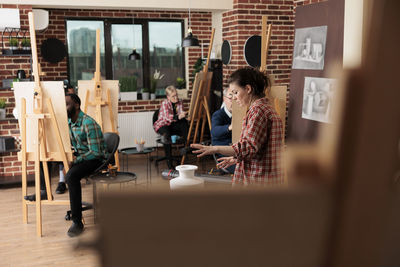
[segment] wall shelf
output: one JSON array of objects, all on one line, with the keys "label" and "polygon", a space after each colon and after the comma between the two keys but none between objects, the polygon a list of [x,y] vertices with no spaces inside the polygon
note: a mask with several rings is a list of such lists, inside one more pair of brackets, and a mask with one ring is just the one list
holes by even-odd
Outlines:
[{"label": "wall shelf", "polygon": [[31,54],[31,49],[27,50],[21,49],[11,50],[13,49],[2,49],[2,55],[7,56],[15,56],[19,55],[24,56],[30,56]]}]

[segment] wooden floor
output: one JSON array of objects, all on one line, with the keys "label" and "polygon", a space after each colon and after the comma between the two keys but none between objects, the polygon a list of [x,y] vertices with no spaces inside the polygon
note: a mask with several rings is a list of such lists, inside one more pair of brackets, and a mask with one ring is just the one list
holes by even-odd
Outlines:
[{"label": "wooden floor", "polygon": [[[82,242],[90,240],[96,236],[96,226],[94,222],[93,210],[84,211],[83,215],[85,222],[85,230],[80,238],[71,238],[67,236],[67,231],[71,224],[71,221],[67,221],[63,218],[70,206],[42,206],[43,233],[43,237],[37,237],[36,233],[35,214],[35,206],[31,205],[28,212],[28,224],[23,224],[22,219],[21,188],[19,185],[12,187],[0,187],[0,266],[76,266],[78,265],[87,267],[92,266],[100,266],[96,253],[89,249],[76,249],[78,242]],[[132,183],[127,186],[135,189],[133,190],[148,190],[146,179],[146,158],[138,156],[130,156],[129,163],[129,171],[135,172],[138,176],[138,184]],[[161,172],[158,174],[153,163],[152,166],[152,186],[155,187],[159,186],[164,187],[168,187],[168,181],[161,178]],[[83,201],[92,202],[92,184],[87,184],[84,179],[82,182],[83,196]],[[68,192],[62,195],[58,195],[54,193],[58,181],[58,177],[52,177],[52,191],[55,199],[68,199]],[[35,187],[29,186],[28,193],[33,193]],[[159,170],[166,168],[165,163],[160,163]]]}]

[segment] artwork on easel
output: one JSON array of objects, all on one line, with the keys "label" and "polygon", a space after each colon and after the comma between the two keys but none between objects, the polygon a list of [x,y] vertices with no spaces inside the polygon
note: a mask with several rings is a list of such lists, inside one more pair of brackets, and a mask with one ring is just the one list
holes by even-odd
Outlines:
[{"label": "artwork on easel", "polygon": [[334,79],[323,78],[309,77],[305,77],[304,85],[303,98],[302,114],[302,118],[321,122],[330,123],[331,121],[331,115],[332,113],[331,108],[333,105],[334,96],[336,88],[336,80]]},{"label": "artwork on easel", "polygon": [[318,27],[299,28],[295,30],[295,38],[293,54],[293,58],[292,69],[301,69],[324,70],[324,60],[326,44],[327,26],[320,26]]},{"label": "artwork on easel", "polygon": [[[59,81],[47,81],[40,83],[44,98],[49,98],[52,100],[53,106],[65,152],[72,153],[70,144],[70,140],[66,106],[64,94],[63,82]],[[18,114],[21,114],[21,99],[26,98],[26,113],[29,114],[33,113],[34,99],[34,89],[35,85],[34,82],[14,82],[14,93]],[[46,132],[45,136],[46,138],[47,151],[52,152],[59,151],[58,145],[55,137],[57,134],[52,126],[50,120],[45,120],[44,124]],[[37,125],[31,120],[27,120],[26,125],[27,133],[26,138],[27,152],[33,152],[35,145],[34,143],[37,138]],[[49,108],[44,100],[43,109],[43,113],[49,113]],[[22,128],[22,118],[19,118],[19,127]],[[62,159],[58,158],[56,159],[59,161]]]},{"label": "artwork on easel", "polygon": [[[111,99],[112,115],[110,113],[108,109],[109,107],[103,104],[101,108],[102,118],[102,123],[103,121],[102,130],[104,132],[116,132],[118,125],[118,108],[119,86],[119,80],[101,80],[102,94],[102,100],[108,100],[107,91],[109,89]],[[96,105],[89,105],[86,107],[85,106],[87,102],[95,103],[95,80],[78,80],[78,95],[81,100],[81,109],[83,110],[86,108],[86,113],[93,118],[96,119]],[[113,129],[111,121],[111,116],[114,121],[114,129]],[[88,96],[89,97],[88,101],[86,100],[87,92],[88,91],[90,92]]]}]

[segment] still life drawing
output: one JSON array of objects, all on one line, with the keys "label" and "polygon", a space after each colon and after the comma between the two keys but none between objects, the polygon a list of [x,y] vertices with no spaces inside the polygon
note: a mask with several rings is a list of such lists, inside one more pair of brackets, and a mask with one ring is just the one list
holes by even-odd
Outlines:
[{"label": "still life drawing", "polygon": [[322,70],[324,67],[324,61],[326,41],[327,31],[327,26],[316,27],[302,28],[296,29],[295,34],[295,39],[293,55],[293,60],[292,69],[305,69]]},{"label": "still life drawing", "polygon": [[331,116],[332,112],[331,110],[333,102],[336,85],[336,80],[334,79],[323,78],[309,77],[305,77],[303,97],[302,118],[327,123],[331,122]]}]

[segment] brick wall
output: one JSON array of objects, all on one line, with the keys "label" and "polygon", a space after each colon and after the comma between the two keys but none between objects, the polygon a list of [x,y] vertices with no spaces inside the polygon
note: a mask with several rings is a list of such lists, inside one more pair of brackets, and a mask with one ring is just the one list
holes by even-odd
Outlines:
[{"label": "brick wall", "polygon": [[272,31],[267,64],[267,70],[269,74],[274,74],[276,78],[276,82],[280,84],[289,84],[290,80],[291,56],[293,47],[294,21],[294,5],[293,0],[234,0],[233,10],[223,13],[223,39],[231,41],[232,51],[232,59],[230,64],[224,68],[224,81],[226,81],[230,74],[235,70],[241,67],[247,66],[243,53],[245,43],[248,38],[253,35],[261,35],[262,20],[262,16],[267,16],[267,23],[272,25]]},{"label": "brick wall", "polygon": [[[262,15],[268,15],[268,23],[272,23],[273,28],[267,66],[268,73],[276,75],[276,83],[289,85],[290,79],[290,72],[293,46],[295,11],[296,6],[320,2],[325,0],[233,0],[234,4],[233,9],[223,13],[223,26],[222,31],[224,40],[230,40],[232,47],[232,59],[230,64],[224,67],[223,74],[225,83],[229,74],[238,68],[246,65],[243,55],[244,44],[248,37],[256,34],[260,35]],[[65,17],[86,17],[132,18],[148,18],[179,19],[188,17],[187,12],[158,11],[95,10],[72,10],[50,9],[49,26],[45,32],[37,34],[39,58],[42,68],[47,74],[44,80],[62,80],[67,78],[67,63],[66,59],[56,64],[44,62],[40,56],[40,43],[47,38],[54,37],[65,42]],[[15,77],[18,69],[23,69],[28,73],[30,66],[28,56],[15,56],[9,57],[0,55],[0,80]],[[192,12],[191,23],[193,34],[199,38],[201,42],[208,42],[211,34],[211,12]],[[16,152],[0,154],[0,180],[15,179],[20,173],[20,164],[16,158]],[[119,103],[119,113],[154,110],[158,108],[162,100],[153,100],[127,101]],[[0,122],[0,135],[19,136],[17,121],[13,118]],[[1,4],[1,8],[19,8],[21,16],[21,28],[28,28],[28,12],[31,11],[31,6],[23,5],[11,5]],[[12,90],[0,90],[0,98],[4,97],[8,99],[7,117],[12,118],[11,111],[15,105]],[[189,73],[191,74],[194,63],[201,54],[201,48],[189,48]],[[184,103],[188,107],[188,100]]]},{"label": "brick wall", "polygon": [[224,66],[223,72],[225,85],[228,78],[231,73],[238,68],[247,66],[243,53],[244,46],[247,38],[253,35],[261,35],[262,20],[262,16],[267,15],[267,24],[272,24],[272,31],[267,62],[267,73],[275,75],[275,83],[289,86],[290,80],[294,35],[295,8],[298,6],[327,1],[328,0],[234,0],[233,10],[228,11],[223,13],[223,39],[231,41],[232,51],[232,57],[231,62],[228,66]]}]

